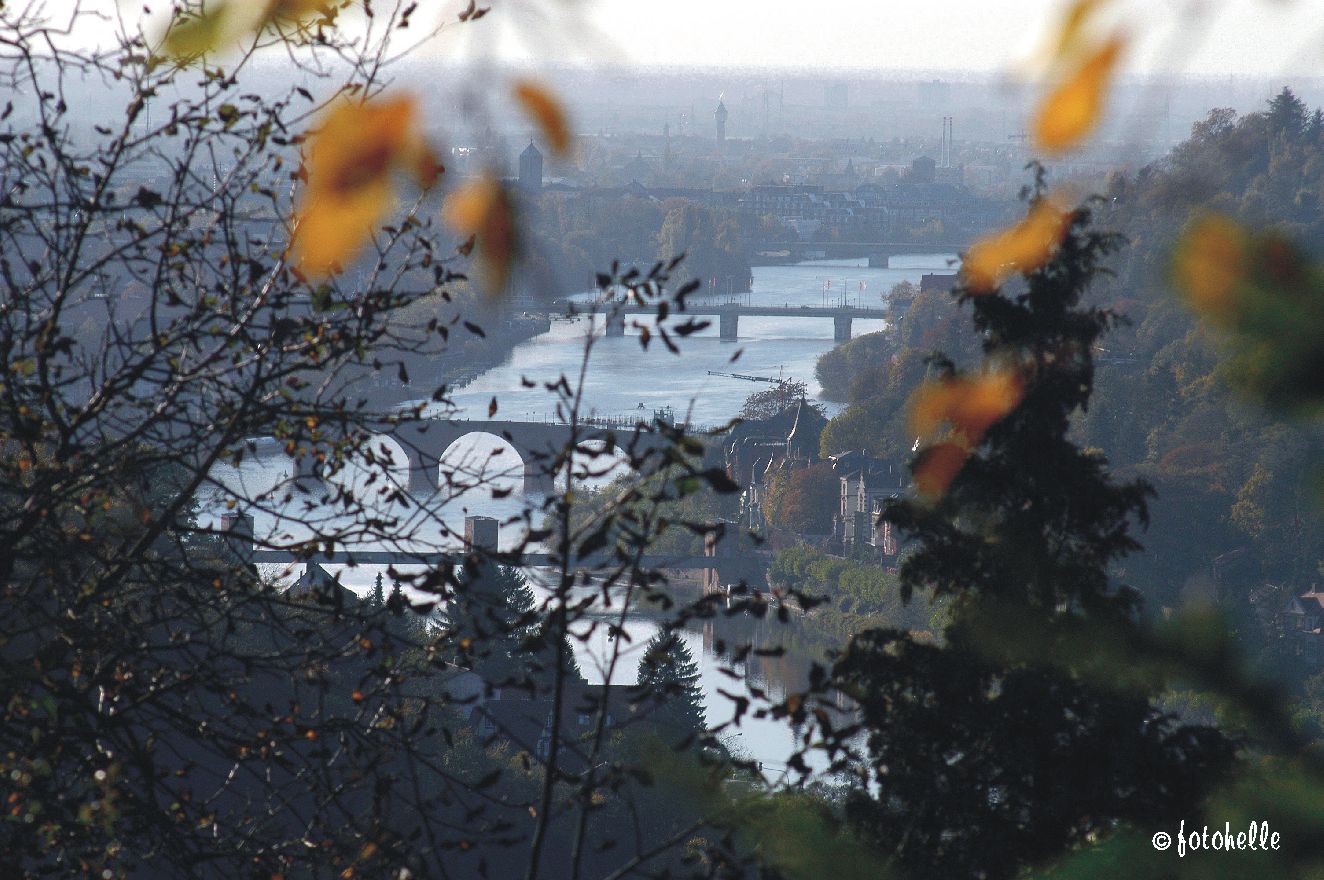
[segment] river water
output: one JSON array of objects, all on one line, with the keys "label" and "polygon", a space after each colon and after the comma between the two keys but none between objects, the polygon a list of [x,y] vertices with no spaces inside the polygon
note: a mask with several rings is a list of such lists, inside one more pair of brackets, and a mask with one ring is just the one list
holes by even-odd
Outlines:
[{"label": "river water", "polygon": [[[645,415],[669,406],[695,424],[723,424],[737,414],[748,395],[769,385],[714,375],[710,371],[802,380],[816,397],[820,390],[813,374],[816,358],[833,347],[833,321],[826,318],[744,318],[739,319],[739,341],[720,341],[715,324],[679,342],[681,354],[672,354],[656,340],[645,352],[633,327],[622,338],[597,335],[585,379],[585,403],[599,415]],[[683,635],[698,664],[710,725],[729,721],[733,702],[718,691],[749,697],[753,687],[779,699],[787,688],[802,688],[804,670],[819,651],[775,624],[718,618],[689,628]],[[506,361],[453,394],[457,418],[485,419],[495,397],[500,420],[542,420],[554,412],[554,401],[541,384],[529,389],[523,379],[547,382],[563,374],[572,381],[579,375],[590,318],[554,321],[550,331],[515,347]],[[754,269],[753,289],[740,300],[753,305],[826,305],[882,306],[891,287],[902,280],[918,283],[924,273],[953,271],[953,254],[893,258],[890,268],[870,268],[865,261],[826,261]],[[438,518],[454,533],[462,533],[464,515],[476,514],[508,519],[524,510],[520,459],[495,436],[477,433],[461,438],[447,455],[448,464],[462,460],[492,476],[492,487],[512,490],[508,497],[494,499],[489,488],[400,515],[417,524],[423,514]],[[612,676],[613,684],[633,683],[638,659],[659,624],[644,615],[629,620],[624,640],[609,638],[604,625],[573,641],[581,670],[593,682],[604,681],[613,649],[621,653]],[[734,749],[763,762],[768,775],[776,775],[794,746],[795,733],[783,721],[747,718],[726,737]],[[248,460],[240,469],[219,468],[217,481],[250,497],[287,479],[292,469],[289,460],[275,451]],[[719,656],[719,642],[733,646],[752,639],[762,647],[783,646],[788,652],[782,659],[764,658],[738,665],[739,680],[729,677],[730,661]],[[275,508],[253,510],[258,534],[299,538],[307,533]],[[384,566],[361,566],[353,569],[328,566],[349,587],[366,594]],[[202,519],[213,521],[223,511],[224,492],[203,497]],[[854,336],[882,329],[882,321],[854,321]],[[272,577],[290,577],[280,566],[265,566]],[[503,535],[503,546],[517,541],[513,533]],[[538,572],[528,573],[540,592]]]}]

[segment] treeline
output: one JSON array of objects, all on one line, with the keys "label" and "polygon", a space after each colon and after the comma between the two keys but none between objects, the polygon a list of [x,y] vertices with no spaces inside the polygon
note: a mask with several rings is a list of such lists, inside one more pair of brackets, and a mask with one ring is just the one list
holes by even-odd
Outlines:
[{"label": "treeline", "polygon": [[[1119,476],[1142,476],[1157,489],[1149,527],[1140,537],[1147,550],[1118,565],[1113,574],[1140,588],[1153,611],[1197,600],[1215,600],[1229,610],[1267,664],[1293,668],[1252,621],[1249,594],[1267,581],[1301,593],[1319,578],[1324,554],[1324,521],[1310,474],[1316,468],[1317,428],[1279,422],[1232,391],[1236,378],[1223,362],[1218,336],[1179,303],[1168,286],[1171,254],[1180,230],[1191,217],[1210,210],[1228,214],[1256,229],[1275,229],[1308,246],[1324,241],[1324,119],[1285,89],[1264,111],[1238,118],[1231,110],[1215,110],[1165,159],[1132,175],[1115,174],[1098,209],[1100,227],[1122,232],[1129,243],[1109,259],[1109,271],[1090,293],[1090,302],[1113,309],[1126,320],[1098,349],[1096,399],[1073,423],[1073,437],[1083,446],[1102,450]],[[978,354],[978,339],[965,333],[962,312],[947,294],[919,295],[891,335],[868,334],[836,348],[818,362],[818,379],[829,394],[848,403],[823,433],[823,449],[864,448],[877,455],[906,457],[914,441],[906,429],[906,401],[931,369],[929,354],[939,350],[959,363],[971,363]]]},{"label": "treeline", "polygon": [[[596,195],[548,192],[527,206],[526,270],[530,279],[550,280],[558,296],[590,289],[595,275],[608,269],[614,261],[644,265],[685,254],[681,275],[701,280],[706,291],[710,281],[715,279],[718,293],[747,291],[750,277],[749,235],[758,230],[746,230],[744,220],[736,212],[680,198],[660,199],[627,195]],[[534,294],[544,294],[544,289],[533,289]]]},{"label": "treeline", "polygon": [[1255,228],[1280,232],[1316,250],[1324,227],[1324,119],[1285,89],[1262,112],[1240,117],[1227,109],[1214,110],[1169,157],[1132,177],[1117,175],[1110,186],[1103,223],[1125,233],[1131,243],[1111,264],[1116,277],[1100,286],[1097,299],[1130,319],[1101,353],[1096,402],[1078,426],[1083,443],[1106,450],[1115,467],[1134,469],[1158,488],[1153,527],[1145,540],[1150,552],[1134,560],[1125,573],[1173,606],[1219,583],[1224,604],[1246,611],[1249,589],[1264,581],[1281,582],[1300,593],[1317,578],[1324,555],[1324,523],[1311,479],[1319,436],[1317,429],[1281,423],[1234,393],[1237,377],[1226,368],[1218,335],[1175,302],[1165,286],[1174,240],[1189,219],[1211,210],[1227,214]]},{"label": "treeline", "polygon": [[906,432],[906,401],[930,370],[928,361],[933,352],[941,352],[961,365],[976,361],[979,341],[968,331],[968,316],[962,313],[948,293],[932,291],[916,295],[906,312],[889,331],[866,334],[838,346],[821,356],[816,366],[816,376],[828,399],[845,401],[848,405],[829,423],[822,436],[821,451],[825,455],[848,449],[861,449],[880,457],[905,460],[914,441]]},{"label": "treeline", "polygon": [[890,627],[910,631],[939,632],[945,603],[931,604],[923,600],[904,602],[900,596],[898,575],[874,563],[832,556],[806,545],[796,545],[777,551],[769,570],[769,580],[776,585],[825,598],[828,603],[824,613],[857,616],[862,624]]}]

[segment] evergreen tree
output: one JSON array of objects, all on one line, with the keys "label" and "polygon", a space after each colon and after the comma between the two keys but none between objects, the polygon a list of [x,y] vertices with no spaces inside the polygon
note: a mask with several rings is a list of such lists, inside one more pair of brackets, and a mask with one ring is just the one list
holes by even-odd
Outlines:
[{"label": "evergreen tree", "polygon": [[1269,102],[1268,117],[1271,129],[1274,133],[1285,135],[1294,139],[1305,131],[1309,122],[1308,108],[1290,89],[1286,87]]},{"label": "evergreen tree", "polygon": [[651,720],[665,738],[682,738],[702,733],[707,728],[702,692],[699,685],[699,669],[687,645],[674,629],[664,627],[656,633],[647,645],[638,667],[638,686]]},{"label": "evergreen tree", "polygon": [[525,643],[534,636],[539,622],[535,609],[536,601],[524,575],[516,568],[479,562],[466,565],[456,582],[453,594],[440,614],[444,637],[452,662],[475,672],[491,685],[521,682],[526,678],[527,664],[519,655],[526,650]]},{"label": "evergreen tree", "polygon": [[[492,686],[513,686],[544,692],[550,689],[556,664],[554,646],[546,631],[546,622],[538,612],[536,598],[523,573],[515,567],[479,562],[466,565],[456,583],[453,595],[441,614],[443,642],[449,648],[449,659],[458,666],[472,670]],[[563,636],[561,648],[562,670],[570,682],[585,683],[569,640]]]},{"label": "evergreen tree", "polygon": [[955,291],[959,301],[970,304],[987,360],[1023,378],[1020,404],[975,441],[973,451],[937,501],[893,500],[884,516],[914,542],[900,573],[904,597],[920,590],[950,601],[950,618],[939,645],[918,642],[902,630],[876,629],[858,635],[835,665],[831,683],[857,700],[868,741],[869,763],[847,804],[848,820],[913,876],[1005,878],[1129,820],[1144,829],[1192,812],[1233,759],[1233,748],[1215,729],[1179,726],[1153,706],[1162,683],[1146,679],[1127,689],[1099,684],[1106,677],[1137,679],[1071,647],[1070,632],[1101,629],[1123,635],[1138,626],[1139,594],[1109,581],[1109,565],[1140,547],[1129,532],[1133,521],[1146,522],[1147,484],[1114,484],[1102,455],[1077,448],[1067,437],[1072,420],[1086,409],[1093,388],[1093,346],[1117,320],[1109,311],[1081,306],[1081,297],[1118,239],[1089,230],[1089,211],[1077,211],[1056,254],[1014,294]]}]

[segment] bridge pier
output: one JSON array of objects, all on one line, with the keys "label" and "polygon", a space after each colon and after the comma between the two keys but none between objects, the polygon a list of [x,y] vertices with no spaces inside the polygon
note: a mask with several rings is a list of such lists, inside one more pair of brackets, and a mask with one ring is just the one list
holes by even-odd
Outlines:
[{"label": "bridge pier", "polygon": [[232,561],[238,563],[249,573],[256,574],[254,562],[255,545],[253,516],[240,512],[227,512],[221,516],[221,530],[224,535],[224,546]]},{"label": "bridge pier", "polygon": [[605,336],[610,337],[623,337],[625,334],[626,320],[624,312],[617,309],[606,313],[605,318]]},{"label": "bridge pier", "polygon": [[736,341],[738,338],[738,312],[733,309],[724,309],[719,312],[719,338],[723,341]]},{"label": "bridge pier", "polygon": [[440,490],[440,483],[438,471],[439,463],[426,457],[416,450],[410,449],[406,451],[408,461],[408,488],[413,492],[420,494],[434,494]]},{"label": "bridge pier", "polygon": [[725,594],[728,584],[741,583],[757,589],[766,587],[766,563],[746,537],[740,533],[738,523],[731,521],[719,521],[716,527],[704,535],[704,562],[712,561],[701,569],[704,595]]},{"label": "bridge pier", "polygon": [[325,486],[322,463],[318,458],[307,451],[294,455],[294,483],[301,491],[310,492],[325,490]]},{"label": "bridge pier", "polygon": [[523,478],[524,476],[523,491],[525,495],[547,495],[553,493],[555,489],[555,477],[547,472],[547,464],[541,460],[526,459],[524,463]]},{"label": "bridge pier", "polygon": [[836,315],[833,317],[834,325],[834,340],[838,342],[849,341],[852,337],[852,318],[848,315]]}]

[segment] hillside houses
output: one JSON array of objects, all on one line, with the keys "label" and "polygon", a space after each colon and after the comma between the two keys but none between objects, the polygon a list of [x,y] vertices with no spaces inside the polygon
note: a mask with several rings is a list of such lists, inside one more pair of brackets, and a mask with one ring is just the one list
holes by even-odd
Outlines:
[{"label": "hillside houses", "polygon": [[904,495],[909,485],[909,471],[898,463],[869,456],[864,451],[848,451],[830,457],[840,490],[840,507],[834,519],[833,541],[846,556],[863,552],[892,556],[897,554],[897,544],[890,523],[879,522],[886,500]]}]

